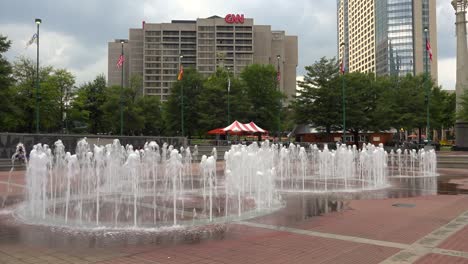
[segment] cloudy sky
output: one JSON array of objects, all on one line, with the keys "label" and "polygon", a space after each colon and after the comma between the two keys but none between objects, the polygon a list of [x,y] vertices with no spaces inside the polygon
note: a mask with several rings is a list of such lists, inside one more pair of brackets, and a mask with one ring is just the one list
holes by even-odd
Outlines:
[{"label": "cloudy sky", "polygon": [[[42,0],[21,0],[9,1],[0,2],[0,34],[8,36],[13,42],[11,50],[6,55],[12,61],[20,55],[35,59],[35,50],[33,46],[25,49],[26,43],[36,31],[35,18],[41,18],[41,63],[69,69],[77,77],[77,84],[92,80],[96,75],[107,72],[107,42],[117,38],[128,38],[128,28],[140,27],[143,20],[149,23],[169,22],[173,19],[193,19],[215,15],[223,16],[228,13],[241,13],[250,18],[254,18],[254,24],[270,24],[274,30],[284,30],[289,34],[299,36],[299,64],[297,70],[298,76],[304,75],[304,65],[309,65],[323,56],[336,56],[336,0],[297,0],[293,1],[277,0],[242,0],[230,1],[208,0],[193,1],[183,0]],[[446,89],[455,89],[455,17],[449,0],[437,0],[437,14],[439,50],[439,83]]]}]

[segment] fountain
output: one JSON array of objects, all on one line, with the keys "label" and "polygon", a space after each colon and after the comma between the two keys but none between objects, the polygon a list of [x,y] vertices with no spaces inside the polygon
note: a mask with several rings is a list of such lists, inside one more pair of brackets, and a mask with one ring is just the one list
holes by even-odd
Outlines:
[{"label": "fountain", "polygon": [[[28,223],[81,228],[110,228],[114,229],[143,228],[157,228],[169,226],[203,225],[213,223],[221,223],[250,217],[264,211],[264,205],[257,200],[256,190],[251,189],[249,193],[234,194],[238,187],[232,177],[221,179],[217,172],[215,156],[203,156],[199,166],[193,163],[190,147],[178,150],[164,143],[161,148],[156,142],[146,143],[143,149],[136,150],[130,145],[122,146],[118,140],[106,146],[89,146],[87,140],[83,139],[77,143],[76,153],[65,152],[65,148],[60,140],[55,143],[54,152],[46,145],[36,144],[31,152],[26,174],[26,182],[27,201],[15,212],[18,218]],[[272,210],[281,203],[271,203],[268,209]]]},{"label": "fountain", "polygon": [[193,156],[189,147],[177,149],[165,143],[161,146],[154,142],[146,143],[142,149],[135,149],[130,145],[122,146],[118,140],[105,146],[90,146],[84,138],[78,142],[75,155],[66,151],[61,141],[57,141],[53,150],[46,145],[36,144],[30,153],[26,176],[26,200],[15,212],[16,217],[27,223],[79,228],[133,229],[148,229],[178,226],[192,226],[232,222],[270,213],[284,206],[282,194],[294,192],[351,192],[381,189],[389,186],[389,177],[415,177],[435,175],[435,151],[400,151],[387,153],[382,146],[366,145],[359,151],[355,146],[338,145],[336,150],[331,150],[325,145],[322,151],[315,144],[307,148],[292,144],[286,147],[265,141],[260,144],[234,145],[224,155],[225,163],[217,163],[217,152],[214,148],[210,157],[203,155],[197,165],[192,157],[198,160],[198,148],[194,148]]},{"label": "fountain", "polygon": [[[243,178],[236,181],[241,182],[247,181],[249,189],[254,189],[257,193],[261,193],[262,188],[270,188],[275,192],[338,192],[361,191],[382,189],[390,186],[389,178],[394,177],[430,177],[437,176],[436,169],[436,155],[434,150],[426,151],[422,150],[400,151],[387,153],[381,145],[364,144],[362,149],[358,150],[355,146],[338,145],[336,150],[330,150],[326,144],[322,151],[315,144],[307,148],[292,144],[287,146],[270,145],[265,141],[259,149],[255,143],[248,147],[232,146],[225,159],[227,171]],[[244,157],[237,172],[232,170],[230,164],[235,164],[235,155]],[[252,186],[252,182],[260,181],[262,186]],[[264,164],[271,170],[263,169]],[[257,170],[259,175],[252,176]],[[274,178],[271,182],[270,174]]]}]

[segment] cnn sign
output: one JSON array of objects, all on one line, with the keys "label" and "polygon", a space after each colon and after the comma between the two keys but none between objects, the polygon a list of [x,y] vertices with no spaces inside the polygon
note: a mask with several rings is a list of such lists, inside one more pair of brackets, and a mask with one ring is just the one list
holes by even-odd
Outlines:
[{"label": "cnn sign", "polygon": [[243,24],[244,22],[244,15],[242,14],[229,14],[225,16],[225,22],[229,24]]}]

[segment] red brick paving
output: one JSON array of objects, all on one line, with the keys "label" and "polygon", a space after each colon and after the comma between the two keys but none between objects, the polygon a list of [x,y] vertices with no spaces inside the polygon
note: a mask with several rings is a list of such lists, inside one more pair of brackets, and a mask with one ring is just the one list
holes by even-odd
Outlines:
[{"label": "red brick paving", "polygon": [[466,179],[453,179],[448,182],[451,183],[457,184],[457,188],[459,189],[468,190],[468,179],[464,178]]},{"label": "red brick paving", "polygon": [[[24,177],[25,171],[13,171],[11,174],[10,183],[24,185],[25,183]],[[8,182],[9,175],[10,171],[1,171],[0,174],[0,182]],[[18,194],[23,192],[23,188],[20,187],[10,186],[10,194]],[[7,193],[8,189],[8,185],[0,183],[0,195]]]},{"label": "red brick paving", "polygon": [[[205,241],[193,244],[173,245],[145,245],[111,249],[115,252],[120,252],[128,256],[115,258],[97,263],[105,264],[124,263],[331,263],[378,263],[397,253],[398,249],[370,245],[269,230],[239,225],[231,225],[226,233],[226,239]],[[410,244],[453,219],[461,213],[468,210],[468,196],[460,195],[456,196],[428,196],[424,197],[374,200],[357,200],[347,203],[348,210],[336,213],[331,213],[301,221],[286,221],[285,225],[292,227],[330,233]],[[450,237],[440,245],[441,248],[468,252],[468,227],[466,227]],[[420,259],[415,263],[468,263],[468,259],[434,254],[430,254]],[[11,252],[25,250],[30,254],[42,254],[49,249],[26,248],[19,244],[9,246],[2,243],[0,250]],[[12,183],[24,184],[24,171],[15,171],[12,175]],[[415,208],[404,208],[392,207],[396,203],[407,203],[416,204]],[[0,181],[8,181],[8,172],[0,172]],[[6,186],[0,183],[0,195],[6,191]],[[87,249],[89,253],[95,249]],[[85,249],[83,255],[87,255]]]},{"label": "red brick paving", "polygon": [[415,262],[414,264],[468,264],[468,259],[464,258],[449,256],[434,254],[428,254]]},{"label": "red brick paving", "polygon": [[464,226],[466,227],[464,228],[453,235],[451,236],[440,245],[439,248],[447,249],[452,250],[468,252],[468,226]]},{"label": "red brick paving", "polygon": [[[468,196],[432,196],[409,198],[374,200],[359,200],[353,201],[349,204],[350,210],[346,210],[338,213],[332,213],[319,217],[314,217],[293,227],[328,233],[352,236],[356,236],[365,238],[410,244],[418,240],[418,239],[450,221],[457,216],[468,209]],[[391,206],[396,203],[402,203],[415,204],[416,206],[412,208],[397,207]]]},{"label": "red brick paving", "polygon": [[109,260],[97,263],[105,264],[118,263],[146,263],[141,261],[153,261],[157,263],[330,263],[377,263],[396,253],[398,249],[367,245],[344,241],[300,235],[283,232],[272,231],[242,226],[240,227],[233,225],[234,229],[239,228],[247,236],[221,241],[209,241],[194,245],[181,245],[173,247],[166,247],[135,254],[130,257]]}]

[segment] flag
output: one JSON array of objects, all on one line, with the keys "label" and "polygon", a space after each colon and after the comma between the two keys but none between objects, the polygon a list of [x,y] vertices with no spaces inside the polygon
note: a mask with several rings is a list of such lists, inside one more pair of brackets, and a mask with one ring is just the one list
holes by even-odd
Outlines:
[{"label": "flag", "polygon": [[125,59],[123,54],[121,55],[120,55],[118,60],[117,64],[116,64],[118,68],[121,68],[123,66]]},{"label": "flag", "polygon": [[430,60],[432,63],[433,57],[432,50],[429,40],[426,39],[426,50],[428,51]]},{"label": "flag", "polygon": [[281,75],[279,70],[277,73],[277,81],[280,82],[281,80]]},{"label": "flag", "polygon": [[228,89],[227,87],[228,92],[230,92],[231,82],[230,83],[230,78],[228,75]]},{"label": "flag", "polygon": [[180,65],[180,69],[177,79],[178,81],[182,80],[183,76],[183,65]]},{"label": "flag", "polygon": [[33,34],[32,38],[26,43],[26,48],[33,44],[33,43],[37,43],[37,34],[35,34],[37,33]]}]

